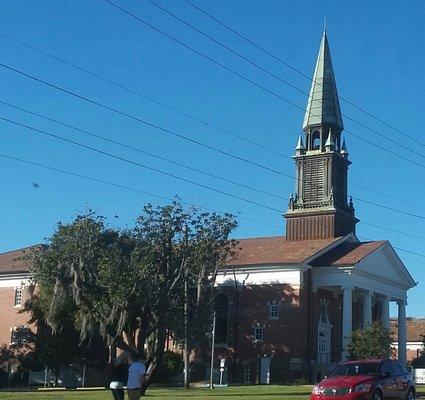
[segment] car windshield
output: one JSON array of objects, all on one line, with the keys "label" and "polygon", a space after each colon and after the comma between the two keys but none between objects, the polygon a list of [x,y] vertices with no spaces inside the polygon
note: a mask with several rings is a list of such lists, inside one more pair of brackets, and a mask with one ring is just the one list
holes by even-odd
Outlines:
[{"label": "car windshield", "polygon": [[346,364],[338,365],[335,369],[329,376],[345,376],[366,375],[376,375],[379,367],[379,363],[357,363],[359,364],[352,363]]}]

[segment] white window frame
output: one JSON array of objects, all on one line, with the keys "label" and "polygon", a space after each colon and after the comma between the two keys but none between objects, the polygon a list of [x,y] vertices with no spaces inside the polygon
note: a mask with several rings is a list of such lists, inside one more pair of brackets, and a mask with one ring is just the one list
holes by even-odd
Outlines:
[{"label": "white window frame", "polygon": [[254,341],[256,342],[263,341],[264,339],[264,327],[262,326],[256,325],[258,326],[254,326],[254,333],[253,331]]},{"label": "white window frame", "polygon": [[279,306],[277,303],[273,302],[274,303],[269,303],[269,313],[268,318],[274,320],[279,319]]},{"label": "white window frame", "polygon": [[14,299],[14,307],[18,307],[18,308],[22,307],[23,294],[24,290],[24,286],[17,286],[16,288],[15,286]]},{"label": "white window frame", "polygon": [[[18,343],[12,339],[14,339],[14,331],[15,333],[17,329],[16,325],[15,327],[10,328],[10,345],[15,345]],[[15,337],[16,339],[16,336]]]}]

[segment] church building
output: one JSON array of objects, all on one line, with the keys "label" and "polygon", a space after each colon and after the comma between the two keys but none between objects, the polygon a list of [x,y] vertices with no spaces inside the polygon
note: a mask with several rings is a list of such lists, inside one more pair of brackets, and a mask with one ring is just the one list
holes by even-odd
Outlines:
[{"label": "church building", "polygon": [[286,236],[239,239],[238,255],[217,278],[216,317],[216,350],[229,367],[229,379],[247,383],[278,383],[298,377],[314,381],[323,377],[331,364],[346,359],[352,331],[378,320],[386,328],[390,327],[389,302],[396,302],[398,309],[397,334],[400,361],[406,362],[406,313],[407,291],[416,284],[389,241],[362,242],[356,235],[357,220],[352,200],[347,194],[349,155],[343,133],[344,128],[326,31],[322,38],[302,127],[303,132],[297,140],[294,157],[296,177],[295,192],[290,198],[287,211],[284,215],[286,222]]},{"label": "church building", "polygon": [[[356,235],[357,220],[352,200],[348,196],[348,171],[351,163],[343,134],[344,128],[326,31],[322,38],[302,127],[303,133],[297,138],[294,134],[295,149],[294,158],[296,182],[294,194],[290,198],[286,214],[286,236],[239,239],[236,255],[217,275],[215,302],[215,369],[220,365],[218,358],[222,358],[228,382],[249,383],[279,383],[302,379],[316,381],[325,375],[330,365],[347,358],[352,330],[378,322],[390,329],[390,302],[397,303],[398,319],[392,324],[397,333],[399,360],[406,362],[406,306],[408,290],[416,284],[389,241],[362,242]],[[0,344],[22,343],[33,328],[27,324],[28,316],[20,313],[25,300],[33,291],[27,266],[15,259],[22,257],[22,250],[0,254]],[[197,370],[201,379],[208,375],[209,352],[205,352],[205,359],[193,362],[193,379]]]}]

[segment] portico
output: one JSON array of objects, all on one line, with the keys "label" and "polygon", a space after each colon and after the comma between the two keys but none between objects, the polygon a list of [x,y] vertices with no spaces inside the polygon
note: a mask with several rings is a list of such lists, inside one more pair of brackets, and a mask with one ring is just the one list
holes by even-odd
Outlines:
[{"label": "portico", "polygon": [[340,251],[329,254],[316,260],[313,270],[313,280],[314,290],[323,289],[333,292],[335,296],[342,296],[342,339],[341,359],[348,359],[348,348],[351,341],[351,334],[354,328],[353,315],[353,308],[354,300],[361,303],[361,320],[358,325],[364,328],[371,325],[374,320],[380,321],[383,326],[388,330],[390,317],[389,312],[390,302],[396,302],[398,309],[399,358],[401,362],[406,362],[406,314],[407,290],[415,286],[415,282],[391,246],[388,242],[359,243],[353,234],[347,241],[344,246],[340,246]]}]

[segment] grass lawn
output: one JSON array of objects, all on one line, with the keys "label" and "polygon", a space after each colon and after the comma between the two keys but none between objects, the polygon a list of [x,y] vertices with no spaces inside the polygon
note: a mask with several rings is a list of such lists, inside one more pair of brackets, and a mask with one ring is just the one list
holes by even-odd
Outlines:
[{"label": "grass lawn", "polygon": [[[311,386],[289,386],[272,385],[268,386],[254,386],[219,388],[212,390],[200,388],[192,389],[187,391],[182,389],[157,389],[155,388],[148,390],[145,397],[154,400],[172,399],[181,400],[234,400],[238,399],[247,400],[308,400],[311,389]],[[75,391],[49,391],[27,392],[0,392],[0,400],[4,399],[34,400],[111,400],[112,396],[110,392],[106,390],[77,390]],[[418,394],[421,398],[425,398],[425,387],[417,387]]]},{"label": "grass lawn", "polygon": [[[246,400],[271,400],[275,399],[296,400],[308,400],[311,389],[311,386],[287,386],[272,385],[268,386],[250,386],[240,387],[218,388],[212,390],[200,388],[187,390],[179,389],[148,389],[145,398],[150,398],[153,400],[171,399],[182,400],[218,400],[222,399],[231,400],[241,399]],[[11,400],[15,399],[24,400],[102,400],[111,400],[112,396],[110,392],[106,390],[78,390],[74,391],[50,391],[28,392],[0,392],[0,400],[4,399]]]}]

